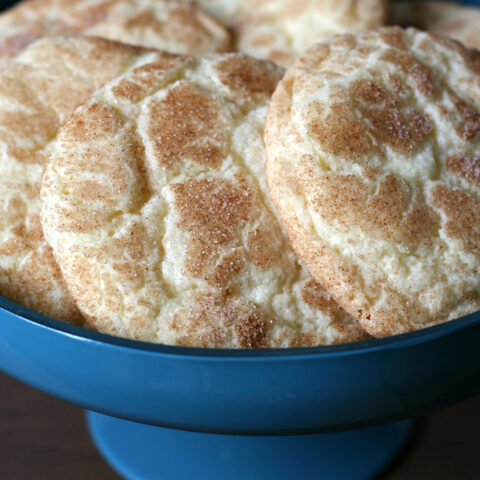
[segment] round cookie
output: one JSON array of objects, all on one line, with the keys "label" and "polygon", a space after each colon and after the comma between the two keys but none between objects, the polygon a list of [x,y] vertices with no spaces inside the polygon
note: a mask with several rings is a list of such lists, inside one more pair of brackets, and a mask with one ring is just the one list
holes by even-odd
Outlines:
[{"label": "round cookie", "polygon": [[267,155],[267,177],[272,198],[295,249],[311,273],[348,312],[372,335],[383,336],[405,332],[453,319],[478,310],[480,305],[480,54],[446,37],[392,27],[360,35],[344,35],[312,47],[292,65],[273,96],[265,132]]},{"label": "round cookie", "polygon": [[455,39],[460,41],[465,45],[471,48],[480,49],[480,9],[473,7],[467,7],[455,3],[434,1],[430,2],[402,1],[399,1],[390,3],[390,24],[405,27],[412,26],[420,29],[448,35]]},{"label": "round cookie", "polygon": [[236,49],[258,58],[267,59],[283,66],[288,66],[296,56],[304,51],[314,43],[340,33],[351,32],[355,33],[377,28],[384,25],[387,19],[387,0],[302,0],[291,2],[280,0],[248,0],[229,2],[220,2],[216,0],[203,0],[199,2],[211,13],[231,27],[234,34]]},{"label": "round cookie", "polygon": [[33,41],[42,37],[67,34],[78,34],[98,36],[131,44],[144,46],[181,54],[199,54],[211,52],[221,52],[230,50],[231,36],[220,23],[200,9],[196,3],[188,0],[28,0],[21,3],[0,15],[0,68],[4,68],[10,59]]},{"label": "round cookie", "polygon": [[264,148],[262,136],[268,101],[283,71],[271,64],[238,54],[203,57],[178,57],[167,70],[163,61],[143,65],[102,88],[62,126],[42,184],[42,219],[44,231],[58,261],[73,298],[90,323],[101,332],[152,342],[218,348],[282,347],[338,343],[366,338],[359,326],[339,308],[299,264],[279,224],[268,196],[264,170]]},{"label": "round cookie", "polygon": [[40,185],[43,171],[57,131],[62,122],[99,87],[143,59],[150,58],[147,50],[92,37],[86,38],[51,38],[37,41],[16,58],[0,75],[0,294],[31,309],[64,321],[79,323],[82,318],[66,291],[60,271],[43,236],[40,220]]}]

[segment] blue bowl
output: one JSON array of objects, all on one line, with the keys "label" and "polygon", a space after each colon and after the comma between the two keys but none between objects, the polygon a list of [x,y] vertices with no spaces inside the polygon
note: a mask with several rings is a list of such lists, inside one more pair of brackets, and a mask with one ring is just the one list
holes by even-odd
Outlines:
[{"label": "blue bowl", "polygon": [[242,351],[201,349],[155,345],[112,337],[65,324],[30,311],[4,299],[0,299],[0,368],[12,376],[36,388],[94,411],[152,425],[204,432],[247,434],[290,434],[341,430],[387,422],[418,415],[461,400],[480,392],[480,312],[441,325],[394,337],[336,346],[281,350],[276,349]]},{"label": "blue bowl", "polygon": [[[28,310],[0,297],[0,369],[29,385],[88,409],[87,422],[94,441],[110,465],[126,479],[151,480],[162,476],[180,479],[201,478],[239,480],[250,478],[285,480],[313,477],[338,480],[368,480],[385,468],[407,442],[412,425],[407,421],[376,427],[371,426],[419,415],[466,398],[480,391],[480,312],[445,324],[394,337],[336,346],[280,350],[215,350],[164,346],[116,338],[59,322]],[[346,432],[317,434],[341,430]]]}]

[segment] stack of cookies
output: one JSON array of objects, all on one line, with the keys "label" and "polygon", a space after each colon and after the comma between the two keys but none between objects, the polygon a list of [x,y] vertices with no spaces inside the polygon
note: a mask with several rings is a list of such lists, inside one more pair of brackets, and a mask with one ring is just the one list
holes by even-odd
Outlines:
[{"label": "stack of cookies", "polygon": [[448,18],[462,13],[461,6],[440,5],[438,21],[428,14],[410,19],[409,13],[434,8],[420,4],[391,8],[392,22],[405,24],[417,21],[440,34],[385,26],[388,4],[382,0],[306,1],[254,0],[84,0],[26,0],[0,17],[0,295],[54,318],[121,337],[166,344],[221,348],[295,347],[344,343],[411,331],[480,310],[480,54],[441,34],[442,30],[474,46],[474,31],[462,24],[457,31]]}]

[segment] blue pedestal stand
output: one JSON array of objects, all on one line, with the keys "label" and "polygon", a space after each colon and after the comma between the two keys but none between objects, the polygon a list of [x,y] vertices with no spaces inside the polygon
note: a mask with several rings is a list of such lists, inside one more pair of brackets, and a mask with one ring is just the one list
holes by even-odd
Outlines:
[{"label": "blue pedestal stand", "polygon": [[395,459],[405,445],[412,430],[413,421],[406,421],[369,428],[325,434],[283,436],[245,436],[196,433],[150,426],[87,411],[87,424],[94,441],[106,461],[123,477],[130,480],[183,479],[233,480],[256,479],[296,480],[307,479],[338,480],[361,480],[372,479]]}]

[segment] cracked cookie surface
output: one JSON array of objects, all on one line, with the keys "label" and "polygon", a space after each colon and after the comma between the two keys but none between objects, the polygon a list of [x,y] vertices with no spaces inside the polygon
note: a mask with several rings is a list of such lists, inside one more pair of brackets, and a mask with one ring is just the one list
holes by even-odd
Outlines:
[{"label": "cracked cookie surface", "polygon": [[348,312],[372,335],[383,336],[410,331],[472,313],[480,307],[480,54],[444,36],[391,27],[360,35],[344,35],[314,46],[296,61],[282,80],[272,99],[265,134],[267,153],[267,177],[272,198],[295,249],[311,273]]},{"label": "cracked cookie surface", "polygon": [[74,323],[81,323],[82,317],[66,291],[60,271],[44,238],[40,221],[40,187],[44,166],[51,151],[55,136],[62,122],[101,85],[122,73],[139,59],[149,55],[147,50],[97,38],[60,38],[43,39],[32,44],[9,65],[0,75],[0,294],[31,309],[58,319]]},{"label": "cracked cookie surface", "polygon": [[182,54],[196,54],[229,51],[231,42],[230,34],[219,22],[199,8],[196,3],[188,0],[27,0],[0,14],[0,69],[5,67],[10,59],[35,40],[48,36],[69,35],[82,35],[97,36],[136,45]]},{"label": "cracked cookie surface", "polygon": [[268,101],[284,71],[274,65],[239,54],[208,56],[160,58],[141,65],[97,91],[62,127],[42,184],[42,218],[45,231],[75,301],[93,327],[101,331],[138,340],[191,346],[247,348],[304,346],[345,342],[367,338],[358,325],[336,305],[298,262],[277,219],[267,193],[264,166],[263,131]]}]

